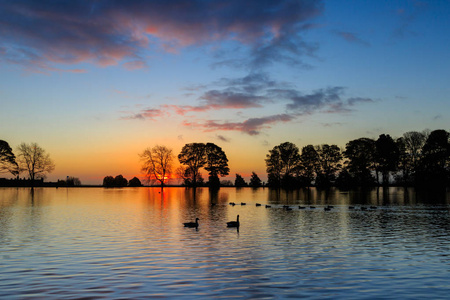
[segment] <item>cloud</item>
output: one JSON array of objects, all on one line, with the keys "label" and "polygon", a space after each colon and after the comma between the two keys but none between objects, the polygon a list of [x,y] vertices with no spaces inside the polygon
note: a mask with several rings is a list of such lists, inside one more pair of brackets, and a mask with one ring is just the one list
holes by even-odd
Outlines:
[{"label": "cloud", "polygon": [[217,136],[215,137],[221,141],[226,142],[230,142],[230,139],[227,138],[221,135],[215,135]]},{"label": "cloud", "polygon": [[370,43],[367,42],[356,36],[354,33],[342,31],[335,31],[336,35],[351,43],[354,43],[366,46],[370,46]]},{"label": "cloud", "polygon": [[254,118],[250,118],[242,122],[232,122],[226,121],[206,120],[204,123],[184,121],[183,125],[188,127],[199,128],[206,132],[210,132],[219,130],[224,131],[237,131],[245,133],[249,135],[259,135],[262,129],[267,129],[278,123],[282,123],[289,122],[295,119],[295,115],[283,114],[278,114],[264,117]]},{"label": "cloud", "polygon": [[145,109],[138,113],[132,113],[126,112],[128,115],[121,118],[121,119],[128,120],[138,119],[139,120],[153,120],[159,117],[165,116],[167,115],[165,111],[158,109]]},{"label": "cloud", "polygon": [[243,2],[238,0],[222,1],[184,0],[162,1],[69,1],[57,2],[49,0],[34,1],[30,0],[19,1],[7,0],[0,2],[0,15],[2,34],[0,38],[2,57],[3,62],[21,64],[37,70],[48,68],[55,64],[74,64],[85,62],[106,66],[123,64],[125,68],[131,69],[147,67],[144,52],[160,50],[175,53],[188,46],[220,45],[225,41],[236,43],[240,47],[246,49],[247,55],[244,59],[254,66],[268,64],[274,61],[300,62],[299,56],[313,52],[315,47],[308,44],[302,39],[302,33],[309,30],[311,20],[323,11],[322,1],[305,0],[297,1],[268,1],[250,0]]},{"label": "cloud", "polygon": [[396,12],[399,19],[398,18],[399,23],[395,29],[394,29],[392,34],[392,38],[397,39],[401,39],[405,38],[409,36],[417,36],[417,32],[413,31],[411,28],[416,20],[426,9],[428,5],[427,3],[420,1],[414,1],[416,0],[407,2],[409,5],[406,7],[399,8]]},{"label": "cloud", "polygon": [[[262,131],[280,123],[286,123],[294,121],[302,116],[317,113],[349,113],[354,111],[354,107],[360,104],[376,102],[372,99],[361,97],[345,97],[346,88],[338,86],[319,89],[309,93],[302,92],[292,84],[281,82],[271,79],[269,75],[264,73],[251,73],[247,76],[236,78],[223,78],[208,85],[195,89],[199,94],[197,100],[199,105],[179,105],[167,104],[154,108],[148,108],[128,116],[124,119],[152,119],[174,113],[183,116],[189,115],[189,120],[185,120],[182,124],[189,127],[198,128],[205,131],[239,131],[251,135],[259,135]],[[241,121],[220,120],[190,121],[197,118],[204,119],[201,115],[202,113],[219,111],[224,109],[237,110],[235,115],[238,120],[251,108],[253,114],[268,108],[267,105],[277,105],[273,115],[263,117],[247,118]]]}]

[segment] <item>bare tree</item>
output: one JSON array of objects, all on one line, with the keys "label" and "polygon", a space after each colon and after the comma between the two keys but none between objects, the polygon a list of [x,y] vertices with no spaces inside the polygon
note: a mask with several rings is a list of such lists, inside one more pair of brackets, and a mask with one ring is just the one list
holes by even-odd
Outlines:
[{"label": "bare tree", "polygon": [[171,149],[164,146],[157,145],[154,147],[145,149],[143,153],[140,156],[143,163],[142,169],[146,174],[150,182],[151,180],[158,181],[161,185],[162,188],[167,180],[167,176],[171,174],[173,160],[174,156]]},{"label": "bare tree", "polygon": [[45,178],[46,174],[51,172],[55,169],[55,165],[51,159],[49,154],[42,148],[36,143],[27,144],[25,143],[21,143],[18,148],[18,159],[19,169],[22,173],[22,171],[28,172],[30,180],[34,181],[36,179]]}]

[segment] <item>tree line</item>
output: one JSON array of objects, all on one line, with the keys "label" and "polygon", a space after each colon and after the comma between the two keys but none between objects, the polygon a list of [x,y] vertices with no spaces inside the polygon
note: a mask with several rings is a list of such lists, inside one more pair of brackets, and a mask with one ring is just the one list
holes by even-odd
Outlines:
[{"label": "tree line", "polygon": [[[268,181],[266,185],[270,187],[296,188],[313,186],[322,187],[336,186],[345,188],[395,184],[407,186],[450,186],[450,134],[444,129],[431,131],[425,130],[421,132],[410,131],[395,139],[388,134],[380,134],[378,139],[360,138],[349,141],[342,150],[338,145],[306,145],[301,150],[292,142],[284,142],[270,150],[265,160]],[[172,149],[159,145],[146,149],[139,155],[142,163],[142,171],[149,183],[158,183],[163,187],[174,173],[187,186],[207,186],[215,188],[234,185],[230,181],[220,181],[219,177],[229,176],[228,158],[222,148],[213,143],[190,143],[185,145],[177,156],[180,166],[173,172],[175,156]],[[31,182],[41,179],[54,170],[55,166],[48,153],[36,143],[27,144],[22,142],[17,149],[18,153],[17,158],[6,141],[0,140],[0,173],[9,173],[18,177],[20,173],[25,172]],[[103,187],[142,186],[137,176],[129,181],[121,175],[114,176],[106,176],[103,181]],[[254,171],[249,183],[239,174],[236,174],[234,186],[239,187],[249,186],[256,187],[265,185]],[[57,181],[61,185],[82,185],[78,178],[68,177],[67,182]],[[202,168],[209,175],[206,183],[201,173]]]},{"label": "tree line", "polygon": [[[338,186],[342,188],[365,187],[391,184],[409,186],[450,186],[450,146],[449,133],[445,130],[440,129],[432,131],[425,130],[421,132],[410,131],[395,139],[388,134],[380,134],[378,139],[360,138],[349,141],[343,149],[336,145],[325,144],[304,146],[301,150],[294,144],[290,142],[281,143],[270,150],[265,159],[268,180],[267,186],[272,187],[295,188],[315,186],[320,187]],[[177,157],[181,166],[176,170],[177,176],[182,179],[185,186],[208,186],[214,188],[233,185],[230,181],[220,181],[219,177],[228,176],[230,171],[226,154],[220,147],[212,143],[191,143],[185,145]],[[159,145],[152,148],[147,148],[140,156],[143,163],[142,171],[146,174],[148,181],[158,182],[161,186],[165,185],[172,170],[174,157],[172,149]],[[258,187],[264,185],[256,173],[252,172],[250,183],[246,182],[240,174],[236,174],[234,186],[238,187],[249,186]],[[208,174],[208,181],[204,182],[201,172],[202,167]]]},{"label": "tree line", "polygon": [[411,131],[396,139],[387,134],[381,134],[376,140],[368,138],[361,138],[350,141],[346,144],[345,149],[341,149],[336,145],[308,145],[302,148],[301,153],[297,146],[289,142],[283,143],[270,150],[266,157],[266,162],[268,178],[268,185],[274,187],[289,187],[315,186],[322,187],[336,186],[346,188],[360,186],[364,187],[369,186],[392,184],[410,186],[448,186],[450,182],[450,166],[449,162],[450,150],[449,133],[444,130],[435,130],[431,132],[425,130],[421,132]]}]

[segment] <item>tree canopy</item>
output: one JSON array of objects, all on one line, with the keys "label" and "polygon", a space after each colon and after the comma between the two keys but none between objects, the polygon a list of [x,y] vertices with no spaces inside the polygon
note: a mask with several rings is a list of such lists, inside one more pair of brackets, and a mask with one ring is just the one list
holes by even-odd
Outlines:
[{"label": "tree canopy", "polygon": [[178,156],[179,162],[185,166],[183,176],[186,185],[198,186],[201,180],[200,168],[203,168],[209,172],[209,183],[210,187],[217,187],[221,185],[218,176],[225,176],[229,174],[228,159],[224,151],[218,146],[212,143],[191,143],[185,145]]},{"label": "tree canopy", "polygon": [[18,165],[16,161],[16,158],[12,151],[12,149],[6,141],[2,140],[0,140],[0,173],[10,173],[13,175],[18,175],[19,173],[19,169]]}]

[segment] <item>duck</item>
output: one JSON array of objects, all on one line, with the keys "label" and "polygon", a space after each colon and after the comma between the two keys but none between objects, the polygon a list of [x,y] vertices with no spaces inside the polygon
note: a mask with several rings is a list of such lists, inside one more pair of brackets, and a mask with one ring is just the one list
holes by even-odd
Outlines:
[{"label": "duck", "polygon": [[313,206],[310,206],[310,209],[315,209],[317,207]]},{"label": "duck", "polygon": [[256,203],[257,208],[258,206],[262,206],[261,205],[260,203]]},{"label": "duck", "polygon": [[241,201],[241,205],[246,205],[246,203],[242,202]]},{"label": "duck", "polygon": [[234,202],[230,202],[229,205],[233,206],[236,205]]},{"label": "duck", "polygon": [[239,219],[239,215],[237,215],[237,219],[238,220],[234,221],[227,222],[227,227],[239,227],[240,225]]},{"label": "duck", "polygon": [[265,205],[266,208],[271,208],[271,205]]},{"label": "duck", "polygon": [[297,208],[302,209],[306,209],[306,207],[304,206],[300,206]]},{"label": "duck", "polygon": [[324,211],[329,211],[332,209],[329,207],[324,207]]},{"label": "duck", "polygon": [[196,217],[195,222],[191,222],[183,223],[184,225],[184,227],[195,228],[197,228],[199,224],[198,222],[199,218],[197,218]]}]

